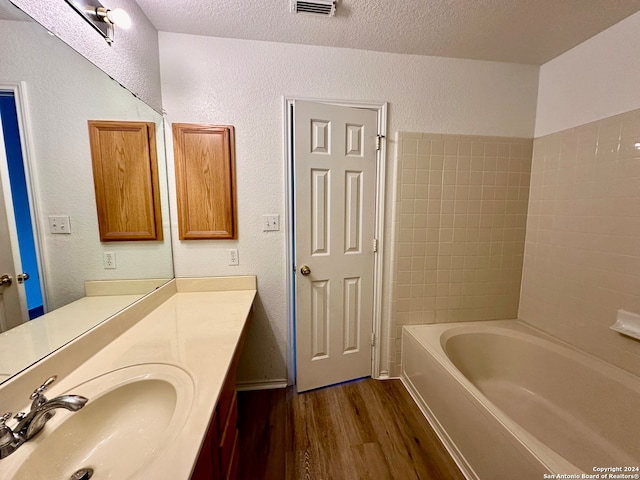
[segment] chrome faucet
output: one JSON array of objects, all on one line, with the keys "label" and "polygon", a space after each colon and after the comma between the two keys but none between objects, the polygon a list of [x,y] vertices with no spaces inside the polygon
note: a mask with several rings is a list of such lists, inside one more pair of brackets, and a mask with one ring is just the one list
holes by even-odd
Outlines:
[{"label": "chrome faucet", "polygon": [[13,417],[19,422],[12,430],[5,422],[11,418],[11,412],[6,413],[0,417],[0,459],[4,458],[14,452],[24,443],[39,433],[45,425],[47,421],[53,417],[56,409],[63,408],[73,412],[78,411],[87,403],[88,399],[78,395],[64,395],[48,400],[43,393],[49,385],[55,381],[57,377],[52,376],[36,389],[30,397],[32,401],[29,413],[20,412]]}]

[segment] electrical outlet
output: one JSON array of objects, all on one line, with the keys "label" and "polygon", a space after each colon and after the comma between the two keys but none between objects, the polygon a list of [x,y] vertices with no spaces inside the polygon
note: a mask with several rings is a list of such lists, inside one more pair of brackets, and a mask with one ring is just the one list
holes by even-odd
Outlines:
[{"label": "electrical outlet", "polygon": [[104,268],[107,269],[116,269],[116,260],[115,253],[113,252],[103,252],[103,260]]},{"label": "electrical outlet", "polygon": [[239,265],[238,249],[228,249],[228,265],[231,266],[235,266]]},{"label": "electrical outlet", "polygon": [[48,216],[50,231],[51,234],[71,234],[70,225],[70,221],[69,216]]},{"label": "electrical outlet", "polygon": [[280,230],[279,215],[271,214],[263,215],[263,231],[276,231]]}]

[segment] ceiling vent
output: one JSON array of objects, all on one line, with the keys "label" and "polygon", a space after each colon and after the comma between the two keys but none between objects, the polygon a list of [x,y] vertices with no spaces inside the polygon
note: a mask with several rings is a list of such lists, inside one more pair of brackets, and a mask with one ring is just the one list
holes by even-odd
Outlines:
[{"label": "ceiling vent", "polygon": [[304,1],[292,0],[292,10],[294,13],[328,17],[335,16],[336,2],[332,0],[308,0]]}]

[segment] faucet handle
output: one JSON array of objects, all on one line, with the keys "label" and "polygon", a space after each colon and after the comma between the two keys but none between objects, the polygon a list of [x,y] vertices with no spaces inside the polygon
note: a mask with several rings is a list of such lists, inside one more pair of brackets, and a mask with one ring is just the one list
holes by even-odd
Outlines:
[{"label": "faucet handle", "polygon": [[3,453],[5,448],[13,442],[14,438],[14,434],[11,428],[4,423],[11,418],[12,412],[7,412],[0,417],[0,458],[4,457]]},{"label": "faucet handle", "polygon": [[30,399],[34,399],[43,392],[57,379],[56,375],[50,377],[40,386],[31,394]]},{"label": "faucet handle", "polygon": [[33,409],[37,408],[46,402],[47,400],[43,393],[58,377],[54,375],[50,377],[30,395],[30,399],[32,400],[32,404],[31,408]]}]

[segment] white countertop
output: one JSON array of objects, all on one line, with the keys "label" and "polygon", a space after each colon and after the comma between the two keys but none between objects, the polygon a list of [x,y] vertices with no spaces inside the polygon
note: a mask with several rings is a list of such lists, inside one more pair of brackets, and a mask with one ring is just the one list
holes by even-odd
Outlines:
[{"label": "white countertop", "polygon": [[[132,478],[151,478],[179,480],[189,478],[228,370],[248,320],[256,293],[256,277],[221,277],[217,279],[179,279],[170,283],[160,295],[169,297],[141,318],[135,319],[133,314],[129,320],[110,320],[102,327],[85,335],[82,351],[91,350],[93,341],[89,336],[103,336],[107,329],[123,330],[117,337],[67,374],[63,374],[49,389],[49,399],[62,393],[74,393],[70,388],[98,375],[126,366],[148,363],[163,363],[178,366],[190,375],[194,384],[194,396],[191,410],[176,439]],[[53,357],[37,364],[37,374],[29,377],[31,389],[23,390],[28,382],[13,379],[0,386],[0,397],[14,401],[18,392],[26,400],[33,389],[49,375],[59,374],[55,367],[66,368]],[[9,467],[15,454],[17,462],[20,450],[0,462],[0,467]],[[43,377],[33,384],[38,375]],[[40,435],[46,436],[46,428]]]}]

